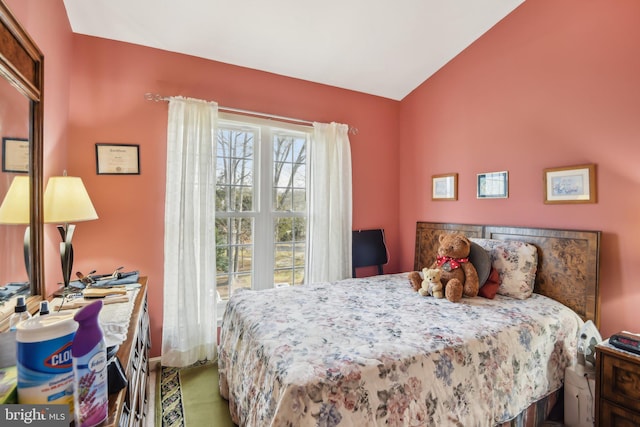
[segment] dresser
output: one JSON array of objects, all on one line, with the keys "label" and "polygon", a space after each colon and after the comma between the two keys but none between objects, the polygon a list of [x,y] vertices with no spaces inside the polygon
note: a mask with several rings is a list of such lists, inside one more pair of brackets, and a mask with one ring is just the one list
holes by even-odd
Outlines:
[{"label": "dresser", "polygon": [[101,425],[122,427],[139,426],[145,426],[149,393],[148,389],[150,334],[147,300],[147,277],[140,277],[139,282],[142,285],[136,296],[128,330],[127,339],[120,345],[117,355],[124,369],[129,385],[116,393],[110,395],[109,402],[108,419]]},{"label": "dresser", "polygon": [[640,426],[640,356],[617,349],[606,342],[596,346],[596,413],[595,417],[596,426],[609,427],[625,427]]}]

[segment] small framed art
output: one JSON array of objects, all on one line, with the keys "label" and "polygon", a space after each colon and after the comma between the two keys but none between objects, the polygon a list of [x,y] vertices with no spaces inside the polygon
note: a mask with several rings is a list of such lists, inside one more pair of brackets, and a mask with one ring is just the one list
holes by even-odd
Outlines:
[{"label": "small framed art", "polygon": [[596,203],[596,177],[595,164],[577,165],[575,166],[551,168],[544,169],[543,179],[544,181],[544,204],[550,204],[573,203]]},{"label": "small framed art", "polygon": [[97,174],[140,174],[140,166],[139,145],[133,144],[96,143],[96,158]]},{"label": "small framed art", "polygon": [[496,172],[482,173],[477,175],[477,199],[500,198],[508,198],[508,171]]},{"label": "small framed art", "polygon": [[449,200],[457,200],[457,189],[458,173],[449,173],[451,174],[432,175],[432,200],[442,201]]},{"label": "small framed art", "polygon": [[4,172],[29,173],[29,157],[30,145],[28,139],[3,137],[2,142],[2,171]]}]

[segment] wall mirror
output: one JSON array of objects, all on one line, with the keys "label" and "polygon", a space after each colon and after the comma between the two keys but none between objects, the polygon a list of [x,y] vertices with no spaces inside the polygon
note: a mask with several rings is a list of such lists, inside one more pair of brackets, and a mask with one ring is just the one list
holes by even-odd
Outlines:
[{"label": "wall mirror", "polygon": [[[7,329],[9,316],[13,312],[16,296],[21,283],[31,312],[35,311],[44,294],[43,265],[42,185],[43,115],[42,93],[43,87],[43,55],[30,37],[11,13],[4,1],[0,0],[0,136],[2,140],[2,167],[0,175],[0,208],[12,209],[10,213],[4,212],[0,232],[0,332]],[[13,192],[21,184],[24,190]]]}]

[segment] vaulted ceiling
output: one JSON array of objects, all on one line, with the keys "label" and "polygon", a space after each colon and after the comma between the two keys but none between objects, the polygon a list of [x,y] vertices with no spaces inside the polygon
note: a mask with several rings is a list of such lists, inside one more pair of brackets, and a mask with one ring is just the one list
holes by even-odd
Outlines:
[{"label": "vaulted ceiling", "polygon": [[325,0],[321,1],[283,0],[64,0],[73,32],[131,43],[199,57],[398,100],[403,98],[525,0]]}]

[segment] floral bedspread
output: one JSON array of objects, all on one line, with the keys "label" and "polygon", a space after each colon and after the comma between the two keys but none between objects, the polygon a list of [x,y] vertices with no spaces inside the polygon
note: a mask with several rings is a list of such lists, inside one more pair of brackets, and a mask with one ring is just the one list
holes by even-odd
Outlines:
[{"label": "floral bedspread", "polygon": [[421,296],[410,288],[406,273],[261,291],[241,291],[234,294],[227,305],[222,325],[219,360],[220,392],[228,400],[234,422],[241,426],[470,426],[487,427],[509,420],[535,401],[561,387],[565,367],[574,361],[577,334],[583,322],[575,312],[548,298],[535,294],[523,301],[497,295],[495,299],[467,298],[458,303]]}]

